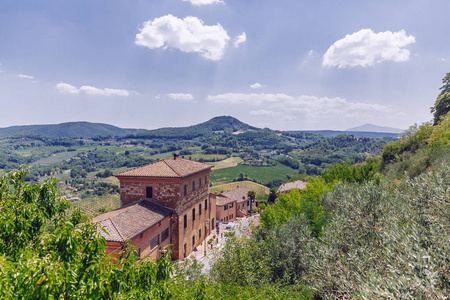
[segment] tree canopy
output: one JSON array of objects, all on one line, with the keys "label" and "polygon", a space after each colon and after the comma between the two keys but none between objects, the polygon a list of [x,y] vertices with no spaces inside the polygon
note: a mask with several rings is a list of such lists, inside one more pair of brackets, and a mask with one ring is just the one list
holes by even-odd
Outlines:
[{"label": "tree canopy", "polygon": [[434,115],[434,125],[436,125],[440,122],[442,117],[446,115],[450,110],[450,72],[446,74],[446,75],[443,79],[443,85],[440,89],[441,91],[437,98],[435,102],[435,104],[431,109],[431,110]]}]

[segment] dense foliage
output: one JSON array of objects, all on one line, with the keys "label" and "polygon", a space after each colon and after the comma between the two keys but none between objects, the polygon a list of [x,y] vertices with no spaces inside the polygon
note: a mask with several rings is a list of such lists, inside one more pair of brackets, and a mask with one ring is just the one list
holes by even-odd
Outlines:
[{"label": "dense foliage", "polygon": [[[449,220],[450,216],[450,168],[447,162],[434,172],[421,174],[412,180],[408,178],[399,185],[393,185],[387,181],[377,183],[372,180],[361,183],[339,183],[319,197],[318,202],[327,214],[327,218],[322,227],[319,239],[315,238],[310,216],[304,213],[291,214],[292,218],[287,218],[261,230],[248,240],[229,239],[222,256],[217,258],[212,273],[214,280],[228,284],[235,282],[250,286],[264,285],[268,283],[276,284],[305,285],[314,290],[316,299],[353,298],[378,299],[382,298],[405,299],[440,299],[450,293],[450,250],[448,243],[450,236]],[[275,204],[282,202],[287,200],[281,198]],[[302,206],[290,206],[294,210]],[[297,199],[302,202],[301,196],[297,195]]]},{"label": "dense foliage", "polygon": [[96,226],[89,222],[84,222],[80,213],[76,211],[70,216],[66,214],[69,204],[57,189],[55,179],[48,180],[42,184],[27,183],[22,180],[26,175],[24,168],[0,175],[0,299],[106,299],[131,296],[141,294],[164,300],[170,296],[167,284],[172,268],[169,254],[165,254],[157,264],[146,260],[137,264],[133,249],[127,244],[114,265],[112,257],[106,255],[104,238],[99,236]]}]

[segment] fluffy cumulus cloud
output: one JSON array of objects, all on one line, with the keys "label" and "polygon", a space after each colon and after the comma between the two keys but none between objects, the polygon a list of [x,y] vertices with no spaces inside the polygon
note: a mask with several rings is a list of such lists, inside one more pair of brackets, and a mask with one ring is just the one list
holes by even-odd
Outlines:
[{"label": "fluffy cumulus cloud", "polygon": [[240,109],[249,109],[252,116],[273,116],[288,121],[306,119],[313,123],[319,124],[320,122],[327,121],[331,119],[339,119],[344,120],[348,119],[359,120],[369,120],[387,114],[392,114],[394,111],[389,107],[383,105],[355,102],[351,102],[343,98],[336,97],[334,98],[310,96],[306,95],[298,96],[294,96],[283,93],[273,94],[267,93],[226,93],[228,94],[208,95],[207,100],[218,104],[239,105]]},{"label": "fluffy cumulus cloud", "polygon": [[181,0],[184,2],[190,2],[191,4],[196,6],[207,5],[218,3],[225,4],[225,2],[221,0]]},{"label": "fluffy cumulus cloud", "polygon": [[194,98],[191,94],[179,93],[170,93],[166,95],[172,99],[177,100],[182,100],[186,101],[193,100]]},{"label": "fluffy cumulus cloud", "polygon": [[219,24],[210,26],[204,25],[203,21],[195,17],[191,16],[181,19],[169,14],[149,21],[145,22],[136,37],[135,42],[138,45],[147,47],[151,49],[161,48],[166,49],[171,48],[175,48],[181,51],[189,53],[193,52],[198,53],[206,59],[216,61],[221,59],[224,54],[225,47],[230,39],[225,29]]},{"label": "fluffy cumulus cloud", "polygon": [[120,89],[114,89],[106,88],[102,89],[86,85],[79,88],[67,83],[58,83],[55,88],[59,92],[63,94],[84,94],[92,96],[122,96],[126,97],[130,95],[131,91]]},{"label": "fluffy cumulus cloud", "polygon": [[339,40],[329,47],[323,58],[323,66],[336,66],[340,68],[360,66],[364,67],[369,66],[385,61],[403,62],[409,60],[410,55],[410,51],[404,47],[415,42],[414,36],[410,35],[408,36],[404,30],[396,32],[387,31],[376,33],[369,29],[362,29]]},{"label": "fluffy cumulus cloud", "polygon": [[242,44],[246,42],[246,34],[244,31],[241,35],[237,36],[234,40],[234,47],[237,48]]},{"label": "fluffy cumulus cloud", "polygon": [[250,88],[254,89],[258,89],[263,87],[264,86],[259,83],[255,83],[251,85],[250,84]]}]

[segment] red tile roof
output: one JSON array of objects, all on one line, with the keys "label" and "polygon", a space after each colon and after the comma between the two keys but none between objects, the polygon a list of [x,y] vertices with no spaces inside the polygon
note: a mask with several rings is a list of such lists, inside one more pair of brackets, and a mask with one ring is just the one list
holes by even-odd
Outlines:
[{"label": "red tile roof", "polygon": [[237,187],[237,188],[223,192],[222,195],[229,198],[234,200],[238,202],[236,203],[240,203],[248,200],[248,193],[250,190],[250,189],[242,187]]},{"label": "red tile roof", "polygon": [[248,200],[248,192],[251,190],[246,188],[241,187],[237,187],[239,188],[232,189],[217,195],[216,200],[216,205],[221,206],[231,203],[235,201],[238,203],[240,203]]},{"label": "red tile roof", "polygon": [[166,159],[135,168],[118,173],[113,176],[120,177],[165,177],[180,178],[206,170],[210,169],[214,166],[203,163],[178,157],[175,159]]},{"label": "red tile roof", "polygon": [[296,189],[294,188],[301,190],[305,188],[306,188],[307,183],[303,181],[296,181],[287,183],[281,185],[277,192],[278,193],[286,192],[292,189]]},{"label": "red tile roof", "polygon": [[127,205],[115,210],[98,216],[93,219],[93,223],[98,223],[106,232],[106,233],[99,228],[98,231],[100,235],[104,236],[107,241],[123,242],[123,241],[131,239],[157,223],[161,221],[172,213],[172,209],[168,208],[147,200],[142,200],[135,203]]}]

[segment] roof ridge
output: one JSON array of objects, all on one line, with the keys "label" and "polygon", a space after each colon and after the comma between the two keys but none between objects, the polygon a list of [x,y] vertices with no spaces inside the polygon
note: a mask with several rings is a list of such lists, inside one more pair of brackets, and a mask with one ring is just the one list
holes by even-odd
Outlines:
[{"label": "roof ridge", "polygon": [[112,175],[115,176],[116,176],[121,174],[127,172],[140,168],[153,164],[156,162],[157,162],[159,161],[155,161],[144,165],[135,167],[128,170],[126,170],[119,172],[115,174]]},{"label": "roof ridge", "polygon": [[165,159],[163,160],[166,165],[176,174],[180,177],[184,177],[180,175],[182,174],[180,174],[165,161],[168,159]]},{"label": "roof ridge", "polygon": [[115,229],[121,238],[123,242],[124,241],[126,240],[123,236],[119,230],[116,226],[111,218],[108,218]]}]

